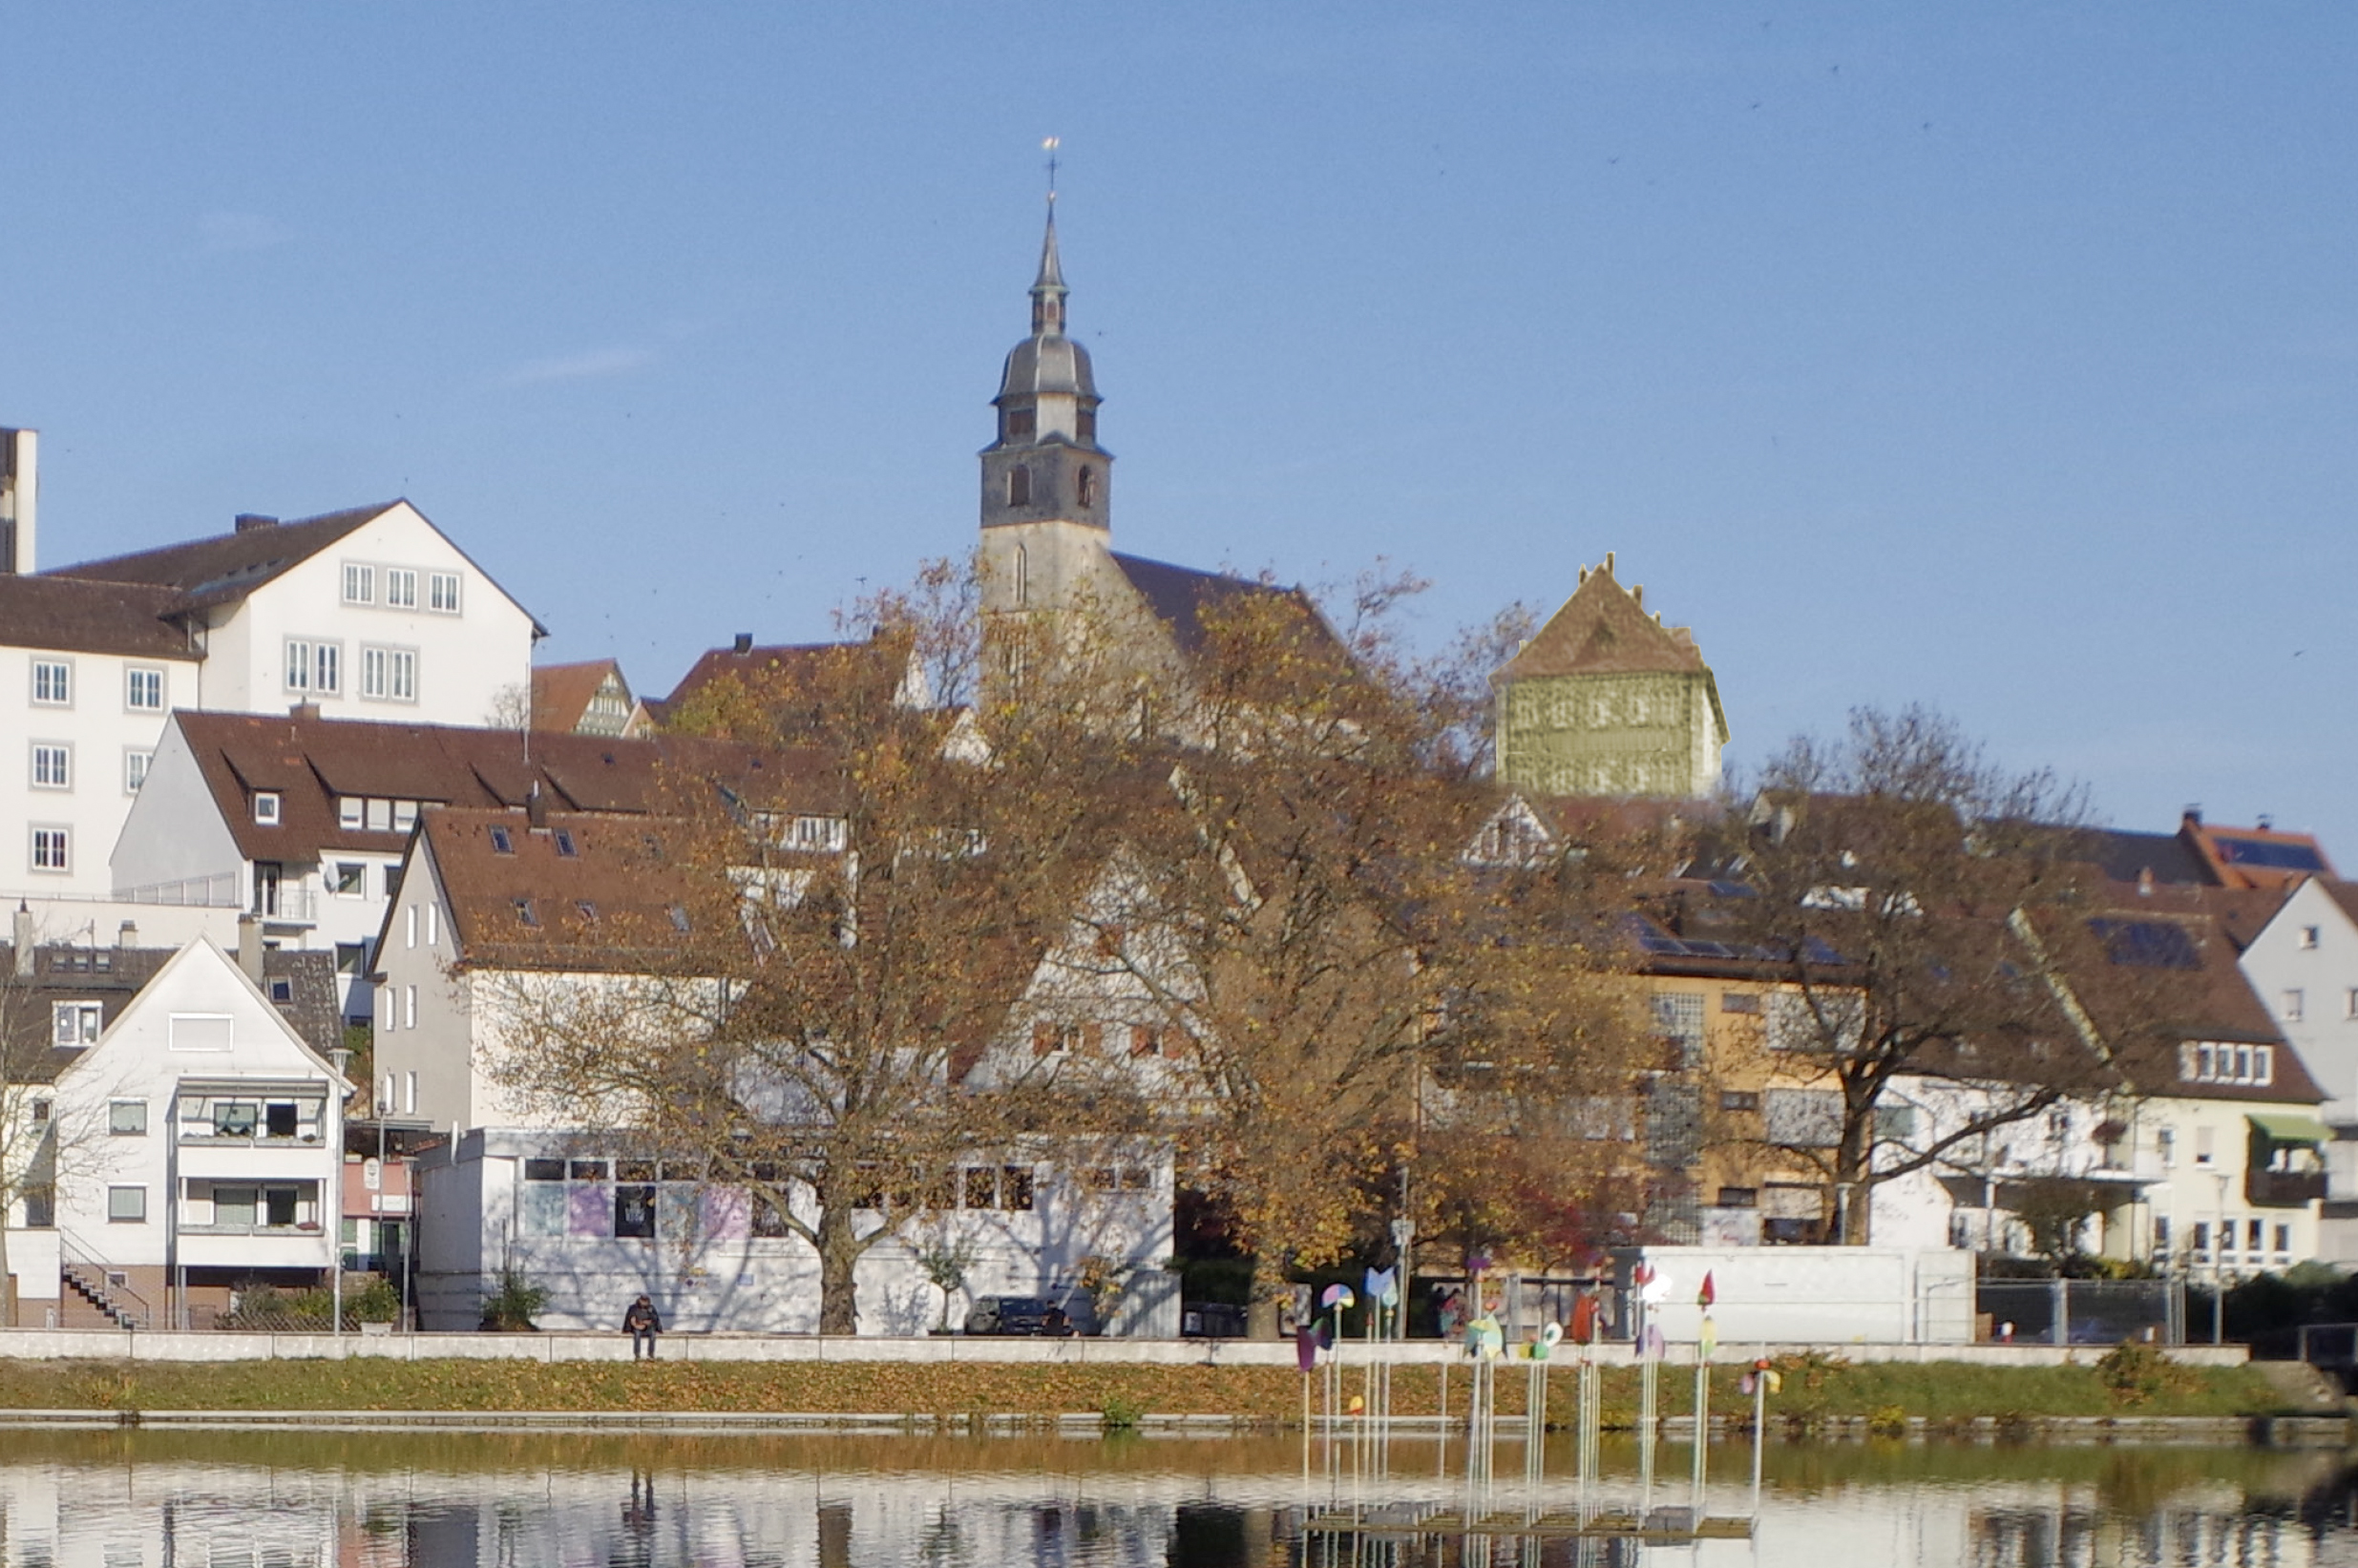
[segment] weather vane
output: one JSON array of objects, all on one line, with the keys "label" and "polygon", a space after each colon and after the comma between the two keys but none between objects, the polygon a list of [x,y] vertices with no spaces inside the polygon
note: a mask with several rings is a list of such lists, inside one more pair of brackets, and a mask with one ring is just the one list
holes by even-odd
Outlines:
[{"label": "weather vane", "polygon": [[1061,138],[1051,135],[1043,139],[1042,148],[1048,155],[1046,165],[1048,183],[1047,199],[1052,205],[1056,198],[1056,183],[1058,168],[1058,150],[1061,144]]}]

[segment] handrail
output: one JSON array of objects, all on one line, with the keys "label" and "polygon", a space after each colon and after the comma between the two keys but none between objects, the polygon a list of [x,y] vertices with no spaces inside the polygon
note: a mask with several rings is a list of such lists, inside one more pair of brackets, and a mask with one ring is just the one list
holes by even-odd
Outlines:
[{"label": "handrail", "polygon": [[96,1287],[111,1300],[125,1301],[136,1306],[139,1328],[152,1328],[157,1318],[152,1305],[126,1282],[118,1284],[111,1276],[109,1265],[76,1241],[66,1228],[59,1226],[54,1229],[61,1254],[66,1259],[95,1272]]}]

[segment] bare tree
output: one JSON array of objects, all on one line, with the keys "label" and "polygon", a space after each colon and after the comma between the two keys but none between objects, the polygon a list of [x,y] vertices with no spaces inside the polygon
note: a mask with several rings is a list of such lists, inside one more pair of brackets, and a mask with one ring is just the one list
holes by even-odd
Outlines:
[{"label": "bare tree", "polygon": [[[2158,1014],[2152,972],[2107,964],[2102,930],[2090,923],[2090,868],[2074,857],[2074,832],[2086,820],[2084,797],[2047,772],[2011,773],[1997,766],[1948,720],[1918,707],[1895,713],[1858,709],[1839,743],[1798,739],[1766,765],[1739,842],[1721,847],[1749,894],[1716,902],[1712,935],[1757,954],[1763,973],[1785,987],[1762,1037],[1791,1079],[1825,1085],[1824,1110],[1766,1127],[1766,1141],[1783,1157],[1816,1167],[1832,1195],[1832,1235],[1848,1244],[1866,1242],[1872,1187],[1942,1162],[2067,1098],[2113,1086],[2115,1046]],[[1899,1077],[1959,1085],[1955,1112],[1915,1136],[1886,1131],[1879,1113]]]}]

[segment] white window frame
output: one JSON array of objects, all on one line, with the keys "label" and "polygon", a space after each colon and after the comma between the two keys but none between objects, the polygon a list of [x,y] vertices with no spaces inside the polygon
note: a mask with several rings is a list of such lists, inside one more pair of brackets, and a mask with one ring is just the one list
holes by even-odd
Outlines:
[{"label": "white window frame", "polygon": [[387,567],[384,571],[384,592],[383,604],[387,609],[417,609],[417,573],[415,569]]},{"label": "white window frame", "polygon": [[2303,1021],[2305,1008],[2305,991],[2300,988],[2289,988],[2283,992],[2281,1002],[2281,1016],[2284,1021],[2293,1022]]},{"label": "white window frame", "polygon": [[343,796],[338,799],[339,827],[347,831],[364,830],[366,824],[366,797]]},{"label": "white window frame", "polygon": [[70,826],[59,824],[34,824],[30,826],[29,864],[32,871],[42,874],[70,874],[72,869],[72,831]]},{"label": "white window frame", "polygon": [[283,801],[280,792],[273,790],[262,790],[255,793],[252,800],[252,820],[257,826],[281,826],[283,815]]},{"label": "white window frame", "polygon": [[[125,668],[125,709],[130,712],[164,712],[168,684],[166,673],[162,667],[133,665]],[[154,701],[141,701],[141,685],[152,680]]]},{"label": "white window frame", "polygon": [[370,700],[413,703],[418,700],[417,649],[393,645],[364,644],[361,651],[362,662],[361,698]]},{"label": "white window frame", "polygon": [[[109,1101],[109,1135],[113,1137],[145,1137],[149,1132],[148,1101],[140,1098],[117,1098]],[[136,1126],[127,1126],[119,1124],[122,1119],[117,1114],[127,1109],[137,1109]]]},{"label": "white window frame", "polygon": [[341,696],[341,642],[306,637],[289,637],[284,641],[284,678],[286,691],[329,696]]},{"label": "white window frame", "polygon": [[34,659],[31,665],[31,701],[37,706],[69,707],[73,705],[74,672],[73,660]]},{"label": "white window frame", "polygon": [[[326,877],[327,890],[332,897],[354,899],[365,899],[367,895],[368,867],[367,862],[350,862],[336,861],[327,863]],[[343,874],[347,869],[357,873],[355,888],[348,892],[338,886]]]},{"label": "white window frame", "polygon": [[462,614],[461,574],[436,572],[429,574],[429,595],[427,607],[431,613],[452,615]]},{"label": "white window frame", "polygon": [[418,988],[413,983],[405,986],[403,1028],[413,1031],[417,1026],[417,1011]]},{"label": "white window frame", "polygon": [[29,772],[30,785],[32,789],[47,791],[70,791],[73,787],[73,747],[70,742],[40,740],[31,742]]},{"label": "white window frame", "polygon": [[[143,1185],[109,1185],[108,1190],[108,1220],[110,1223],[147,1223],[147,1188]],[[126,1198],[136,1199],[136,1202],[125,1202]]]},{"label": "white window frame", "polygon": [[374,583],[375,568],[371,564],[347,561],[342,564],[343,602],[347,604],[371,605],[376,602]]},{"label": "white window frame", "polygon": [[125,748],[123,776],[125,795],[137,795],[152,765],[154,753],[149,748]]},{"label": "white window frame", "polygon": [[53,1044],[58,1048],[76,1049],[95,1044],[103,1028],[103,1008],[99,1002],[83,1000],[63,1000],[53,1002]]}]

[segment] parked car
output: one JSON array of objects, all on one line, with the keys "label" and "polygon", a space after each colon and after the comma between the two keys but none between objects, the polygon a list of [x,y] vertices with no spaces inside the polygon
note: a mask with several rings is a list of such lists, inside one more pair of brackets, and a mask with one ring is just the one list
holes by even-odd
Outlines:
[{"label": "parked car", "polygon": [[1099,1332],[1090,1297],[1078,1291],[1068,1297],[1011,1296],[984,1296],[977,1298],[966,1318],[963,1330],[969,1335],[1042,1335],[1052,1331],[1049,1326],[1051,1314],[1061,1308],[1065,1317],[1059,1331],[1091,1336]]}]

